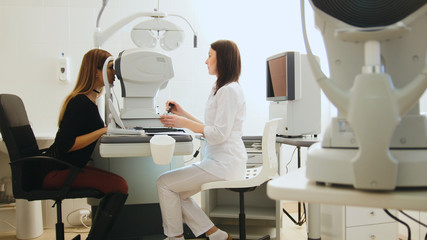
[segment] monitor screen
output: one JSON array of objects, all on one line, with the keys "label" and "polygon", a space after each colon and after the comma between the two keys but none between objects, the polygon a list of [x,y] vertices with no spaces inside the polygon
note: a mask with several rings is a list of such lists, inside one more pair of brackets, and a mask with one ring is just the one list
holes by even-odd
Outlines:
[{"label": "monitor screen", "polygon": [[267,100],[272,101],[276,101],[295,100],[295,91],[294,52],[286,52],[271,57],[267,59]]}]

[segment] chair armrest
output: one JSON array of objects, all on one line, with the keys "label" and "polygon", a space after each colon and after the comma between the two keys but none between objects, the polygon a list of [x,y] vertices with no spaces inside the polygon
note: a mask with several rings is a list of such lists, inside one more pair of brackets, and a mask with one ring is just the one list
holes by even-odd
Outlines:
[{"label": "chair armrest", "polygon": [[77,167],[73,165],[68,162],[64,161],[60,159],[48,156],[43,156],[33,156],[21,158],[14,161],[11,161],[9,164],[13,166],[16,165],[21,165],[26,163],[27,162],[36,160],[41,161],[49,161],[58,163],[70,168],[70,169],[83,171],[82,169]]},{"label": "chair armrest", "polygon": [[67,176],[64,182],[64,184],[58,197],[62,199],[66,196],[70,189],[72,183],[78,174],[84,171],[84,170],[69,163],[60,159],[48,156],[40,155],[42,156],[33,156],[21,158],[14,161],[10,162],[10,165],[13,167],[21,166],[28,162],[41,161],[39,162],[48,161],[58,163],[63,165],[69,168],[70,172]]}]

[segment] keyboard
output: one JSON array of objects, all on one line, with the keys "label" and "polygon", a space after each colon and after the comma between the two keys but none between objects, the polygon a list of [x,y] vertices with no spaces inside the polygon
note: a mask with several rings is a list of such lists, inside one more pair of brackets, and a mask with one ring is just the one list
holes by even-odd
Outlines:
[{"label": "keyboard", "polygon": [[[145,128],[141,127],[142,131],[143,129],[147,135],[154,134],[169,133],[180,134],[180,133],[184,134],[186,132],[182,129],[175,128],[159,127],[151,127]],[[137,129],[136,127],[135,129]]]},{"label": "keyboard", "polygon": [[146,128],[142,127],[135,127],[135,129],[139,130],[139,128],[145,131],[146,132],[154,133],[171,132],[180,132],[184,133],[186,132],[182,129],[175,128],[159,127],[150,127]]},{"label": "keyboard", "polygon": [[144,133],[145,132],[141,129],[127,129],[111,127],[109,126],[107,130],[107,134],[110,135],[143,135]]}]

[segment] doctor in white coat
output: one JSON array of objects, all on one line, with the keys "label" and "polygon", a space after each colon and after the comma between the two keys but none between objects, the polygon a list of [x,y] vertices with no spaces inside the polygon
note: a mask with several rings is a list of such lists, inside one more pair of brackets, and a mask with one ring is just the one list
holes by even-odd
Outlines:
[{"label": "doctor in white coat", "polygon": [[164,173],[157,181],[157,187],[163,222],[164,234],[170,239],[183,239],[183,223],[185,222],[196,237],[206,232],[210,240],[222,240],[231,239],[230,235],[216,227],[199,206],[190,197],[201,191],[201,186],[206,183],[215,181],[244,179],[245,175],[247,156],[244,144],[242,140],[242,126],[246,116],[246,103],[242,89],[238,81],[241,70],[241,62],[239,49],[234,42],[227,40],[220,40],[211,44],[206,62],[210,75],[216,75],[217,79],[207,102],[205,112],[205,124],[187,112],[177,103],[173,101],[167,101],[166,106],[172,103],[171,112],[175,114],[161,116],[161,122],[167,127],[173,127],[188,128],[194,132],[203,134],[207,143],[204,152],[202,162]]}]

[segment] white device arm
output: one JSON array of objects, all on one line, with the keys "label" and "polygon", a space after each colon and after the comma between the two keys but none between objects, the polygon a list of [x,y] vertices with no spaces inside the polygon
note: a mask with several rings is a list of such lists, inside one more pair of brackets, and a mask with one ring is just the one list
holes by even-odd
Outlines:
[{"label": "white device arm", "polygon": [[346,113],[349,102],[350,97],[348,92],[342,89],[329,79],[326,76],[322,71],[319,64],[316,59],[312,52],[308,39],[306,28],[305,13],[304,6],[305,8],[304,0],[301,0],[301,16],[302,20],[303,36],[307,52],[309,63],[311,67],[316,80],[320,87],[325,93],[325,94],[334,105],[340,110],[344,113]]},{"label": "white device arm", "polygon": [[99,26],[100,19],[104,10],[107,5],[109,0],[103,0],[102,6],[98,14],[96,24],[97,29]]},{"label": "white device arm", "polygon": [[425,66],[420,74],[415,77],[415,79],[410,82],[405,88],[401,89],[397,89],[395,94],[398,100],[397,100],[399,105],[400,115],[402,116],[406,114],[414,105],[423,94],[425,91],[427,87],[427,66]]},{"label": "white device arm", "polygon": [[98,25],[96,31],[94,34],[94,39],[95,47],[99,48],[101,45],[115,33],[129,23],[134,20],[141,17],[166,17],[167,15],[166,13],[155,11],[151,11],[153,12],[141,12],[133,14],[117,22],[105,30],[101,32],[99,27]]},{"label": "white device arm", "polygon": [[180,15],[176,14],[169,14],[169,16],[173,16],[178,17],[186,21],[187,23],[190,27],[193,32],[194,36],[193,41],[194,46],[192,47],[196,48],[197,46],[197,33],[192,26],[188,20]]}]

